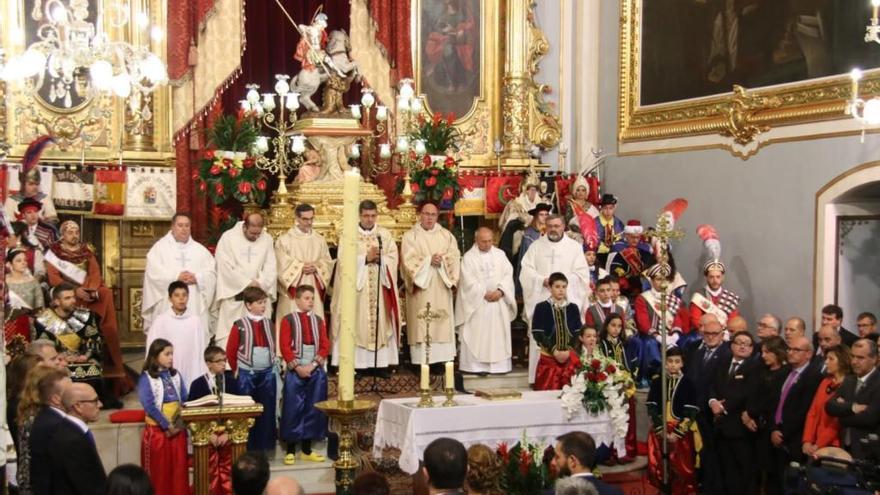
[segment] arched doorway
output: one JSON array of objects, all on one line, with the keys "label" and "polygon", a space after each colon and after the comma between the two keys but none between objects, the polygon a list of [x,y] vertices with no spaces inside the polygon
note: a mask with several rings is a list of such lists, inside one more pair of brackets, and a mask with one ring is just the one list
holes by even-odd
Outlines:
[{"label": "arched doorway", "polygon": [[821,309],[825,304],[836,303],[844,309],[844,327],[852,331],[856,331],[855,319],[862,310],[880,314],[880,161],[873,161],[858,166],[836,177],[816,193],[814,269],[814,298],[813,305],[814,323],[819,323]]}]

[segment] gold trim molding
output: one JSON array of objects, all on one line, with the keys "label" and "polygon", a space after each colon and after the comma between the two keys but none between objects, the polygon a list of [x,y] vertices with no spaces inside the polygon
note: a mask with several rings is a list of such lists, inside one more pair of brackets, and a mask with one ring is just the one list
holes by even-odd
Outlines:
[{"label": "gold trim molding", "polygon": [[[778,127],[851,118],[845,114],[848,99],[852,96],[850,79],[846,74],[752,90],[735,85],[729,93],[677,102],[645,106],[640,106],[641,14],[640,8],[644,0],[621,0],[620,24],[618,134],[618,145],[658,140],[715,135],[723,138],[706,147],[724,148],[744,159],[756,153],[767,142],[761,142],[761,136]],[[880,71],[872,71],[866,74],[860,85],[860,95],[880,95]],[[816,136],[802,136],[798,139],[808,139]],[[661,151],[672,151],[665,146]]]}]

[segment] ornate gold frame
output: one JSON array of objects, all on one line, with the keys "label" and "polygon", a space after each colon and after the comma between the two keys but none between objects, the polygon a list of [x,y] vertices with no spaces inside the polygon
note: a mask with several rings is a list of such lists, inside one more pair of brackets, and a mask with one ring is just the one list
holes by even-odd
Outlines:
[{"label": "ornate gold frame", "polygon": [[[759,139],[760,135],[776,127],[849,118],[845,113],[847,101],[852,95],[849,76],[834,76],[753,90],[734,85],[730,93],[678,102],[641,107],[639,100],[641,80],[640,76],[641,6],[644,0],[621,0],[620,25],[619,74],[618,145],[664,139],[714,135],[721,137],[701,147],[728,148],[733,154],[746,158],[757,152],[761,146],[773,141]],[[860,95],[872,95],[880,93],[880,71],[872,71],[865,75],[860,86]],[[663,151],[671,150],[668,144],[664,144]],[[624,149],[620,154],[628,154]]]},{"label": "ornate gold frame", "polygon": [[[464,139],[460,152],[461,168],[496,168],[499,160],[494,153],[493,144],[496,139],[503,141],[504,153],[501,157],[501,166],[506,169],[543,165],[528,157],[526,143],[534,143],[546,149],[555,147],[561,139],[561,125],[558,116],[544,100],[544,94],[549,90],[548,86],[537,83],[534,78],[539,69],[539,62],[549,51],[549,42],[534,20],[534,4],[529,0],[499,0],[495,1],[480,1],[481,35],[480,67],[481,73],[480,93],[470,111],[455,122]],[[414,30],[413,45],[414,74],[417,93],[421,94],[421,16],[423,0],[412,0]]]}]

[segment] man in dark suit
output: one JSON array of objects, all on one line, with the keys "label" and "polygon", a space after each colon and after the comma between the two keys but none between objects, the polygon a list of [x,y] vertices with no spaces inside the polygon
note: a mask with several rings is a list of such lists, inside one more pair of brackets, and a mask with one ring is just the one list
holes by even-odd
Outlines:
[{"label": "man in dark suit", "polygon": [[[773,447],[773,455],[780,473],[784,473],[791,462],[803,462],[802,439],[805,419],[810,407],[817,388],[822,378],[821,363],[817,360],[812,360],[813,350],[810,340],[805,337],[795,337],[789,342],[787,351],[788,373],[778,392],[772,420],[774,425],[771,430],[771,443]],[[770,487],[773,493],[781,493],[783,486]]]},{"label": "man in dark suit", "polygon": [[[558,437],[555,447],[555,456],[552,461],[560,476],[583,477],[593,485],[600,495],[623,495],[622,490],[595,478],[592,472],[595,462],[596,446],[593,438],[585,432],[579,431],[574,431]],[[545,491],[545,495],[552,495],[554,490]]]},{"label": "man in dark suit", "polygon": [[63,400],[67,415],[66,420],[59,424],[55,432],[49,457],[50,465],[54,478],[52,493],[56,495],[103,495],[106,473],[97,451],[94,437],[87,424],[96,422],[102,405],[95,390],[91,385],[83,383],[73,383],[63,393]]},{"label": "man in dark suit", "polygon": [[468,465],[467,451],[459,441],[449,438],[438,438],[425,447],[422,471],[427,480],[429,494],[437,494],[441,493],[451,495],[464,494],[463,487]]},{"label": "man in dark suit", "polygon": [[[821,326],[831,326],[840,335],[842,343],[848,347],[852,346],[858,338],[857,335],[842,327],[843,311],[838,305],[830,304],[823,307],[821,313]],[[813,344],[814,348],[818,346],[818,332],[813,333]]]},{"label": "man in dark suit", "polygon": [[66,413],[63,407],[63,396],[65,389],[72,384],[67,369],[48,369],[38,368],[42,376],[37,380],[37,385],[41,406],[34,420],[29,439],[30,463],[30,478],[32,490],[35,495],[50,495],[55,493],[55,474],[52,470],[49,460],[50,450],[55,449],[54,434],[58,427],[66,421]]},{"label": "man in dark suit", "polygon": [[696,403],[700,409],[696,419],[703,441],[703,448],[700,456],[701,462],[699,476],[702,489],[708,493],[720,493],[723,489],[720,485],[721,481],[720,460],[714,445],[714,416],[708,406],[710,388],[719,366],[729,362],[731,354],[729,343],[723,341],[723,327],[715,314],[707,313],[700,318],[700,340],[692,342],[684,351],[685,374],[692,380],[696,394]]},{"label": "man in dark suit", "polygon": [[754,490],[751,485],[754,474],[754,435],[744,424],[741,417],[750,396],[755,392],[757,385],[757,374],[760,363],[751,358],[754,346],[754,338],[746,331],[734,333],[731,343],[731,358],[717,367],[714,379],[710,387],[708,405],[714,421],[715,439],[718,451],[726,453],[719,458],[724,489],[728,494],[741,493],[750,493]]},{"label": "man in dark suit", "polygon": [[878,356],[877,343],[869,339],[860,339],[852,346],[852,366],[854,374],[846,377],[837,392],[826,404],[826,411],[829,415],[839,418],[840,426],[839,434],[842,445],[857,459],[865,459],[868,453],[860,441],[869,434],[875,433],[880,425],[880,372],[876,371]]}]

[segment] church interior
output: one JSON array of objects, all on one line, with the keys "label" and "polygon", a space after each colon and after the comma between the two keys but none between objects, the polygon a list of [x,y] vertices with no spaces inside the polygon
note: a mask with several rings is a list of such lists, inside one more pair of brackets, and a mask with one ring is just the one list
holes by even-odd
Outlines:
[{"label": "church interior", "polygon": [[[0,0],[0,237],[7,261],[0,282],[4,328],[0,433],[2,494],[154,493],[164,495],[385,493],[580,494],[874,493],[880,491],[880,330],[880,160],[880,0]],[[152,491],[113,491],[137,479]]]}]

